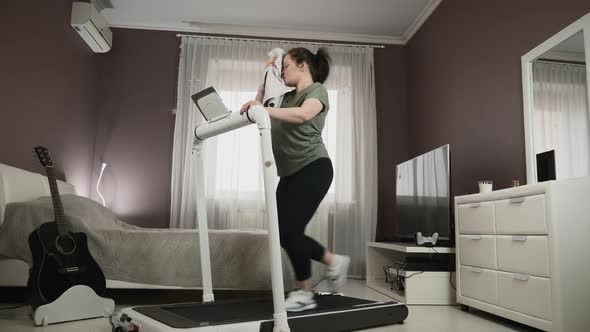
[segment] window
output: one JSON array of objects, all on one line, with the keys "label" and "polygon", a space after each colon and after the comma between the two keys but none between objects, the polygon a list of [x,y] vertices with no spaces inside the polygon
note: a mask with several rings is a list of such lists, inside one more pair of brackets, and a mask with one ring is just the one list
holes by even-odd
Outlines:
[{"label": "window", "polygon": [[[215,190],[225,192],[233,190],[238,190],[244,194],[258,191],[262,186],[263,175],[261,169],[260,140],[257,126],[250,125],[214,138],[217,174]],[[337,90],[329,90],[330,109],[327,115],[322,137],[331,158],[336,159],[336,140]],[[243,103],[251,99],[256,95],[256,91],[226,91],[218,92],[231,111],[238,111]],[[334,193],[334,180],[329,192]]]}]

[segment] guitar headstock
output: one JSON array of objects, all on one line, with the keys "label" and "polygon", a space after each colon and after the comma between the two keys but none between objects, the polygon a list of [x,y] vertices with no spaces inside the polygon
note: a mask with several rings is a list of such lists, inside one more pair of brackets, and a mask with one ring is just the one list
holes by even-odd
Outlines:
[{"label": "guitar headstock", "polygon": [[34,151],[39,160],[44,167],[52,167],[53,165],[48,149],[42,146],[38,146],[34,148]]}]

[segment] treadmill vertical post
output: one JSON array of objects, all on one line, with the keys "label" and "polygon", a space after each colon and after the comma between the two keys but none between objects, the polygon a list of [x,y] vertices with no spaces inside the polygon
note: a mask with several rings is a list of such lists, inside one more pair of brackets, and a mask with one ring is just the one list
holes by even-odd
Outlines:
[{"label": "treadmill vertical post", "polygon": [[275,193],[276,189],[273,171],[275,165],[272,151],[270,118],[267,111],[260,105],[250,107],[249,114],[256,122],[260,131],[261,141],[262,164],[264,179],[266,208],[268,217],[268,234],[269,248],[271,263],[271,272],[274,312],[274,325],[273,332],[289,332],[290,330],[287,320],[287,315],[285,307],[283,278],[279,234],[277,205]]},{"label": "treadmill vertical post", "polygon": [[203,302],[214,302],[214,295],[212,289],[212,282],[210,256],[208,230],[206,208],[206,202],[204,188],[204,179],[202,149],[203,141],[194,138],[192,151],[196,177],[196,215],[198,228],[200,251],[203,293],[202,298]]},{"label": "treadmill vertical post", "polygon": [[195,127],[193,141],[193,151],[196,182],[196,213],[199,235],[199,242],[201,262],[203,295],[203,302],[213,302],[214,298],[212,286],[209,239],[206,209],[206,202],[204,186],[204,163],[202,154],[203,140],[255,123],[245,115],[238,113],[230,113],[221,118],[208,121]]}]

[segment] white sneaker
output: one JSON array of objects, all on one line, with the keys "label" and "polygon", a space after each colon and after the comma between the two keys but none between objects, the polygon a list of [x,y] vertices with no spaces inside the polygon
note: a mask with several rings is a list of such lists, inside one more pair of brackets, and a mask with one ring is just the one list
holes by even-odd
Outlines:
[{"label": "white sneaker", "polygon": [[286,311],[296,312],[313,309],[317,307],[317,304],[314,299],[314,292],[310,292],[302,290],[297,290],[289,293],[285,302]]},{"label": "white sneaker", "polygon": [[333,292],[339,292],[345,284],[347,279],[347,274],[350,263],[350,256],[338,255],[333,254],[332,263],[328,268],[326,275],[330,283]]}]

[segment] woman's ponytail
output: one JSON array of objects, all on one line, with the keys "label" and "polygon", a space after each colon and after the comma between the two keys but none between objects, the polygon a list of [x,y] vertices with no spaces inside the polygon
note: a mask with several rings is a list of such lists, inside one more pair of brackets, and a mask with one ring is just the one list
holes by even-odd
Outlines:
[{"label": "woman's ponytail", "polygon": [[314,80],[321,83],[325,82],[329,74],[330,68],[331,58],[325,48],[320,48],[314,56],[315,64],[314,62],[315,70],[315,76]]}]

